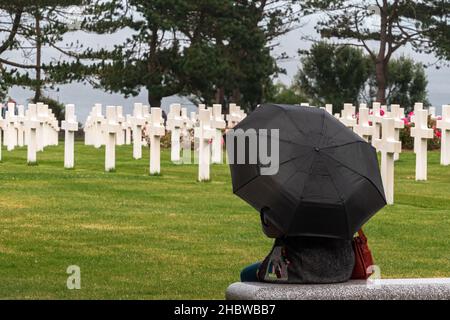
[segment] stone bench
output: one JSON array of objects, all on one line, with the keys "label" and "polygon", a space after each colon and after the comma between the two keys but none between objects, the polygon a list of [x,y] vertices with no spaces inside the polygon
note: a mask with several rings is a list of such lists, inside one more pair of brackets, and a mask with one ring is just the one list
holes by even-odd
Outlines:
[{"label": "stone bench", "polygon": [[352,280],[346,283],[321,285],[288,285],[251,282],[245,283],[235,283],[229,286],[226,292],[226,299],[229,300],[450,300],[450,278],[436,278],[434,279],[386,279],[378,280],[370,285],[365,281],[361,280]]}]

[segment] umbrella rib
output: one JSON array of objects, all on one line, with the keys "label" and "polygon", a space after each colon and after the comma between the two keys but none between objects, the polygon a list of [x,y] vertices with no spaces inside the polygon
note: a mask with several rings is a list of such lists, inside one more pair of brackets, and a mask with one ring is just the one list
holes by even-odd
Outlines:
[{"label": "umbrella rib", "polygon": [[233,190],[234,195],[235,194],[240,190],[256,179],[259,177],[260,177],[260,175],[256,175],[256,176],[252,178],[235,190]]},{"label": "umbrella rib", "polygon": [[[348,214],[346,205],[344,197],[343,197],[339,191],[339,190],[336,185],[335,180],[333,174],[335,174],[331,172],[327,166],[327,170],[329,174],[331,181],[334,187],[336,192],[341,200],[345,211],[346,224],[347,228],[347,234],[349,234],[350,233],[349,224]],[[334,159],[333,157],[332,159]]]},{"label": "umbrella rib", "polygon": [[303,132],[292,119],[292,118],[289,117],[287,113],[286,109],[282,108],[283,112],[285,115],[288,120],[289,118],[289,120],[299,132]]},{"label": "umbrella rib", "polygon": [[364,141],[351,141],[353,142],[349,142],[338,145],[334,145],[321,148],[321,150],[327,149],[331,149],[345,146],[358,143],[367,143]]},{"label": "umbrella rib", "polygon": [[351,171],[363,177],[369,181],[375,188],[381,196],[384,200],[385,199],[385,195],[381,192],[375,183],[369,178],[365,175],[361,174],[361,173],[356,171],[352,168],[350,167],[338,160],[334,157],[326,153],[323,153],[323,154],[337,162]]}]

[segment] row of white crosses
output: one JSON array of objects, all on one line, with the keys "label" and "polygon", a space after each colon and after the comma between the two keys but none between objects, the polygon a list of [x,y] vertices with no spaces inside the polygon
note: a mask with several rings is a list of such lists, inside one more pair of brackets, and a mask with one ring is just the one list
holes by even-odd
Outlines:
[{"label": "row of white crosses", "polygon": [[[404,109],[397,105],[391,105],[390,112],[387,112],[387,108],[378,103],[373,104],[372,114],[365,104],[361,104],[359,110],[359,120],[356,125],[353,117],[355,109],[351,104],[345,104],[342,114],[337,117],[343,124],[352,129],[366,141],[370,140],[374,146],[381,154],[381,172],[383,183],[385,189],[387,202],[393,205],[394,197],[394,161],[398,159],[401,152],[400,131],[404,126]],[[433,111],[423,109],[423,104],[417,102],[414,107],[414,115],[412,119],[414,126],[411,130],[411,136],[414,137],[414,151],[416,155],[416,181],[427,180],[427,140],[432,139],[434,135],[433,129],[428,128],[428,116],[433,117]],[[442,129],[441,152],[441,165],[450,165],[450,106],[443,106],[442,119],[437,121],[437,128]]]},{"label": "row of white crosses", "polygon": [[[85,138],[85,144],[95,146],[93,147],[99,148],[106,144],[106,140],[108,137],[107,133],[103,131],[104,125],[106,118],[102,114],[102,104],[95,104],[88,116],[84,126]],[[130,115],[124,116],[122,106],[117,106],[116,109],[117,117],[116,115],[118,126],[118,131],[116,135],[116,145],[131,144],[131,134],[132,124],[131,120],[132,118]]]},{"label": "row of white crosses", "polygon": [[[36,152],[43,151],[46,146],[58,145],[58,136],[59,128],[57,119],[48,106],[42,103],[33,104],[29,104],[28,108],[25,112],[25,107],[22,105],[17,106],[17,116],[16,113],[16,105],[13,103],[8,103],[5,115],[5,119],[0,119],[0,131],[4,131],[4,141],[8,151],[12,151],[17,147],[28,146],[27,156],[27,160],[30,165],[36,163]],[[0,138],[0,148],[2,143]],[[0,161],[1,159],[1,150],[0,152]]]},{"label": "row of white crosses", "polygon": [[381,166],[380,170],[387,203],[394,204],[394,163],[395,159],[401,152],[401,143],[399,140],[399,129],[404,125],[401,114],[404,113],[399,105],[391,105],[391,113],[387,113],[387,107],[375,102],[371,113],[366,104],[361,104],[359,108],[359,119],[356,119],[356,107],[351,104],[345,104],[341,114],[336,114],[335,117],[341,121],[346,127],[352,130],[367,142],[371,141],[372,145],[381,153]]},{"label": "row of white crosses", "polygon": [[229,104],[229,113],[226,117],[227,122],[227,126],[230,130],[231,129],[246,117],[245,113],[240,107],[235,104]]},{"label": "row of white crosses", "polygon": [[[92,108],[85,124],[85,143],[97,147],[105,146],[105,171],[111,171],[115,169],[115,146],[131,143],[131,133],[133,133],[133,157],[139,160],[142,156],[142,132],[144,128],[149,137],[150,143],[150,174],[160,174],[160,139],[165,133],[161,108],[151,108],[151,114],[147,106],[140,104],[135,104],[132,116],[124,116],[122,107],[107,106],[105,118],[102,114],[102,106],[98,103]],[[191,141],[190,130],[194,129],[199,146],[198,158],[199,162],[199,181],[209,180],[209,163],[222,163],[222,134],[227,125],[222,112],[222,106],[217,104],[210,108],[200,105],[198,117],[194,111],[188,116],[187,109],[176,103],[170,107],[167,124],[167,129],[172,132],[172,142],[171,159],[175,162],[180,161],[180,139],[182,139],[183,159],[190,159],[191,147]],[[36,152],[53,143],[57,143],[57,135],[52,134],[50,128],[55,127],[53,131],[58,131],[56,118],[52,117],[47,106],[40,104],[30,106],[23,118],[14,114],[13,106],[11,105],[5,121],[0,122],[3,129],[8,135],[10,129],[15,127],[11,125],[22,121],[28,132],[28,163],[36,163]],[[65,132],[65,146],[64,167],[69,168],[74,168],[74,136],[78,128],[74,105],[67,105],[65,119],[62,123],[62,128]],[[246,115],[238,106],[231,104],[228,119],[228,128],[231,128],[244,119]]]}]

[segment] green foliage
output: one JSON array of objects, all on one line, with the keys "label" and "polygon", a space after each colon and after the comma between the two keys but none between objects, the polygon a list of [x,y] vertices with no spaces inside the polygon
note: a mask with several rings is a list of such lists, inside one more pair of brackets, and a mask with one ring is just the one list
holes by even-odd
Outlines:
[{"label": "green foliage", "polygon": [[[52,69],[52,63],[47,65],[42,62],[42,48],[49,47],[57,50],[63,54],[67,53],[59,45],[66,33],[70,31],[70,24],[74,18],[73,12],[74,6],[79,6],[88,2],[79,0],[53,0],[23,1],[0,3],[0,33],[2,37],[0,41],[0,71],[2,75],[1,84],[4,92],[14,85],[28,88],[35,92],[33,100],[41,100],[42,92],[47,87],[53,88],[55,84],[65,82],[70,76],[63,73],[58,73]],[[2,57],[2,53],[14,50],[23,58],[16,59],[9,57]]]},{"label": "green foliage", "polygon": [[[410,45],[412,49],[418,52],[436,55],[441,60],[449,62],[450,52],[450,27],[448,23],[450,16],[450,2],[439,0],[422,1],[402,0],[385,1],[363,0],[356,1],[350,0],[306,0],[298,2],[302,5],[304,13],[320,13],[325,17],[316,24],[316,30],[325,38],[336,38],[364,48],[369,55],[376,70],[377,98],[382,103],[386,102],[387,69],[389,62],[395,52],[406,45]],[[378,48],[374,48],[370,40],[378,44]]]},{"label": "green foliage", "polygon": [[271,102],[281,104],[299,104],[303,102],[309,102],[309,98],[305,95],[297,90],[297,88],[293,86],[288,87],[282,83],[278,83],[273,86],[273,91],[269,97],[267,97],[267,102]]},{"label": "green foliage", "polygon": [[[280,71],[277,67],[268,47],[269,41],[286,32],[291,10],[291,1],[280,1],[276,8],[271,6],[267,2],[251,3],[226,0],[199,1],[189,0],[130,1],[125,4],[119,0],[101,1],[88,8],[82,29],[102,34],[106,34],[127,28],[133,32],[123,43],[110,50],[98,50],[88,49],[79,57],[90,61],[88,71],[69,72],[73,78],[84,78],[90,72],[95,80],[97,86],[113,92],[120,92],[126,96],[136,95],[143,89],[147,90],[149,103],[153,106],[159,106],[162,98],[175,94],[195,95],[202,101],[208,103],[215,101],[222,103],[233,100],[245,108],[250,108],[261,102],[271,81],[270,77]],[[75,65],[60,64],[56,67],[68,70]]]},{"label": "green foliage", "polygon": [[403,57],[389,61],[388,74],[387,99],[388,103],[399,104],[404,107],[406,112],[412,111],[413,107],[416,102],[422,102],[426,105],[430,105],[427,99],[427,85],[428,83],[423,64],[414,62],[411,58]]},{"label": "green foliage", "polygon": [[[370,103],[377,100],[376,93],[376,71],[369,56],[361,50],[351,47],[320,42],[313,45],[309,52],[303,52],[302,66],[295,78],[294,85],[302,92],[310,96],[313,104],[321,106],[327,103],[333,104],[334,112],[339,112],[345,103],[352,103],[356,105],[362,102]],[[408,113],[412,110],[415,102],[422,102],[429,105],[427,98],[427,80],[423,65],[407,57],[402,56],[397,59],[391,59],[388,66],[387,81],[387,103],[392,104],[400,104]]]},{"label": "green foliage", "polygon": [[313,45],[309,52],[303,52],[302,63],[302,67],[299,71],[295,79],[295,85],[312,98],[312,103],[321,106],[329,102],[333,104],[334,112],[339,112],[344,103],[353,103],[358,106],[360,94],[364,89],[371,71],[369,59],[364,55],[363,51],[349,46],[340,46],[324,42],[320,42]]}]

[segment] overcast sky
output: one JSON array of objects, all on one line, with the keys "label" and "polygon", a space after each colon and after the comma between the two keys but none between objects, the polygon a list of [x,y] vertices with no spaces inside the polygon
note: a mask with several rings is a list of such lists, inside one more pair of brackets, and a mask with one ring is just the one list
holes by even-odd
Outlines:
[{"label": "overcast sky", "polygon": [[[96,103],[102,103],[104,106],[109,105],[123,105],[125,113],[130,113],[134,102],[147,102],[147,95],[145,89],[139,96],[126,99],[122,96],[118,94],[112,94],[106,93],[100,90],[96,90],[82,84],[72,84],[68,85],[60,86],[58,91],[46,91],[48,95],[64,103],[74,103],[77,107],[77,113],[79,120],[84,121],[92,106]],[[296,29],[278,39],[279,44],[274,51],[275,55],[285,51],[291,59],[281,62],[280,66],[286,69],[287,74],[280,76],[279,81],[286,84],[290,84],[299,67],[299,60],[297,52],[300,49],[306,49],[310,47],[312,43],[302,40],[302,36],[307,35],[311,36],[315,34],[314,26],[318,18],[316,17],[310,17],[304,20],[305,25],[302,28]],[[450,68],[444,67],[438,70],[433,67],[429,67],[426,71],[429,83],[428,88],[429,99],[433,106],[437,107],[440,114],[440,106],[444,104],[450,104]],[[95,48],[109,46],[124,40],[128,34],[126,30],[111,35],[101,36],[91,34],[87,35],[79,32],[67,36],[65,42],[69,43],[78,39],[86,46],[90,46]],[[397,51],[396,56],[403,54],[413,57],[415,60],[430,64],[436,60],[434,56],[416,54],[409,48]],[[28,99],[33,95],[28,91],[18,88],[13,88],[10,92],[10,96],[16,100],[19,104],[26,104]],[[163,100],[163,108],[167,109],[170,103],[175,102],[181,98],[176,97],[172,97]],[[47,50],[45,53],[47,60],[58,57],[58,53]],[[195,107],[186,99],[182,99],[181,103],[191,109]]]}]

